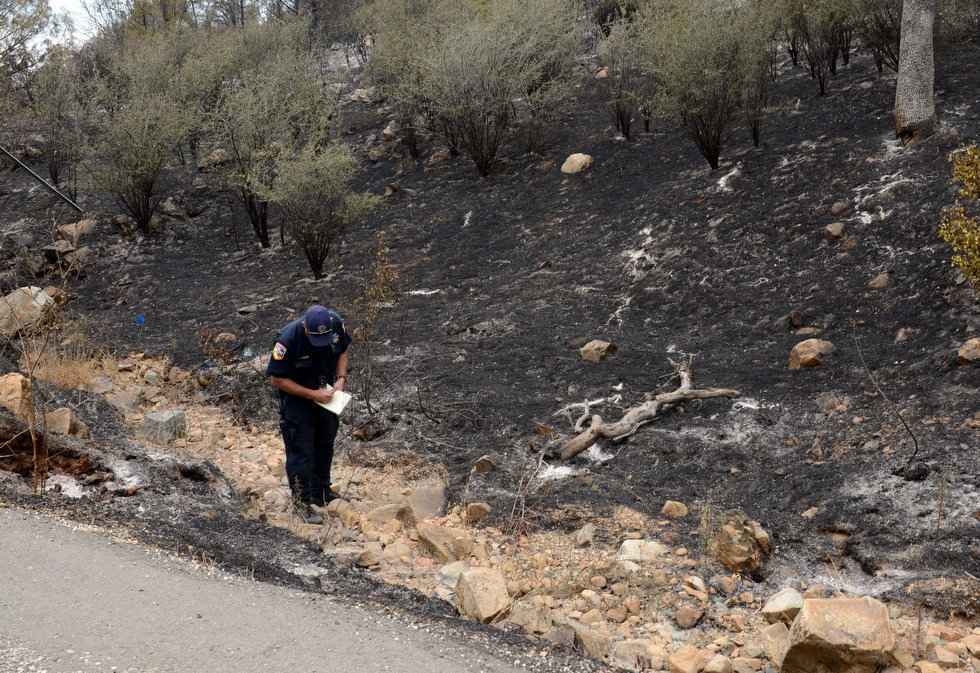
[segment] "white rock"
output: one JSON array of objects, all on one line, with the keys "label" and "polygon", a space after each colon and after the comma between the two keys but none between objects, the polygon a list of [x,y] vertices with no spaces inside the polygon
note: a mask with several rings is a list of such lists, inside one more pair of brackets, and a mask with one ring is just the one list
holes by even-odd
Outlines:
[{"label": "white rock", "polygon": [[8,338],[13,336],[20,331],[34,327],[40,322],[55,305],[55,301],[42,288],[30,286],[18,288],[0,299],[0,337]]},{"label": "white rock", "polygon": [[561,172],[565,174],[577,174],[591,167],[593,163],[593,159],[591,155],[580,153],[575,153],[567,157],[561,168]]},{"label": "white rock", "polygon": [[788,625],[792,623],[796,616],[803,607],[804,599],[802,595],[796,590],[792,588],[785,588],[769,598],[762,610],[762,614],[770,623],[783,622]]},{"label": "white rock", "polygon": [[668,551],[667,547],[661,543],[656,541],[642,540],[626,540],[622,544],[617,555],[617,561],[628,561],[640,563],[652,561],[657,559]]}]

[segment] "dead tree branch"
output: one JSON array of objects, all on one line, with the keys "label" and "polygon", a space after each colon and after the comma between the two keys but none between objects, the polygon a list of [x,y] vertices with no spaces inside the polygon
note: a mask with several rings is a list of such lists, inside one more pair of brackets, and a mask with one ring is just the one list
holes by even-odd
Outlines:
[{"label": "dead tree branch", "polygon": [[663,411],[685,401],[723,397],[737,397],[741,394],[737,390],[718,388],[694,389],[691,368],[692,361],[688,360],[681,362],[670,361],[680,379],[680,386],[672,392],[658,394],[653,399],[627,410],[621,419],[615,422],[606,422],[598,415],[593,415],[589,427],[565,443],[561,449],[560,454],[561,460],[568,460],[586,450],[600,439],[622,440],[632,435],[643,425],[652,421]]},{"label": "dead tree branch", "polygon": [[[589,420],[591,407],[609,403],[617,404],[621,401],[622,396],[617,394],[607,397],[591,400],[586,399],[583,403],[572,403],[558,410],[552,416],[565,416],[573,426],[576,432],[581,432],[586,421]],[[581,409],[583,414],[573,423],[571,413],[575,409]]]}]

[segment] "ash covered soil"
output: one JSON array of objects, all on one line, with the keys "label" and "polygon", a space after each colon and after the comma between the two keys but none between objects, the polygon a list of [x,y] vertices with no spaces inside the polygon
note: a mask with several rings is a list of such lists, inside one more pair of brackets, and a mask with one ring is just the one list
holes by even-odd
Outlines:
[{"label": "ash covered soil", "polygon": [[[547,482],[532,495],[532,524],[573,530],[589,515],[623,505],[656,516],[666,498],[686,502],[701,516],[736,508],[766,526],[777,548],[766,572],[774,585],[786,577],[842,575],[853,590],[900,596],[912,581],[980,575],[980,368],[957,364],[956,349],[980,328],[977,298],[948,264],[949,252],[935,234],[941,209],[954,201],[948,155],[980,136],[980,49],[972,45],[944,54],[938,85],[942,132],[920,144],[903,148],[892,139],[893,77],[879,77],[863,55],[841,70],[825,98],[802,70],[787,70],[776,87],[759,149],[751,148],[746,130],[737,128],[719,171],[710,171],[678,129],[661,126],[629,143],[615,139],[602,103],[586,82],[543,156],[506,155],[496,176],[482,181],[465,159],[413,164],[380,136],[391,112],[382,105],[350,105],[348,140],[364,158],[363,188],[390,194],[369,220],[352,229],[326,280],[314,282],[294,248],[260,251],[253,245],[245,216],[211,173],[202,175],[195,189],[171,194],[192,216],[165,217],[161,238],[124,242],[112,228],[110,203],[83,195],[83,204],[100,215],[95,259],[73,286],[68,311],[85,322],[107,350],[168,356],[187,370],[211,371],[199,339],[203,329],[234,333],[241,360],[268,351],[276,330],[314,300],[338,307],[357,328],[355,300],[369,278],[377,230],[384,230],[400,275],[398,300],[382,312],[381,343],[371,347],[379,413],[370,421],[384,448],[408,449],[446,467],[455,498],[464,490],[493,504],[498,517],[510,512],[529,447],[546,448],[572,433],[571,419],[555,413],[568,404],[619,395],[594,411],[610,420],[651,393],[674,389],[668,358],[694,353],[695,384],[739,389],[739,399],[691,403],[617,444],[601,443],[609,461],[573,460],[569,476]],[[0,199],[2,219],[37,237],[74,218],[20,175],[7,173]],[[837,347],[820,368],[788,370],[790,348],[814,334]],[[592,338],[610,339],[619,350],[600,364],[583,362],[577,349]],[[587,173],[564,177],[557,168],[571,152],[589,152],[596,161]],[[241,410],[253,423],[274,418],[266,391]],[[466,482],[473,462],[487,453],[502,467],[474,484]],[[365,350],[354,348],[354,392],[365,382]],[[202,526],[201,544],[221,545],[204,520],[191,518],[190,532]],[[978,598],[967,590],[953,605],[976,612]],[[829,240],[824,227],[842,222],[843,236]],[[869,281],[887,272],[887,287],[872,290]],[[696,514],[685,534],[696,550]]]}]

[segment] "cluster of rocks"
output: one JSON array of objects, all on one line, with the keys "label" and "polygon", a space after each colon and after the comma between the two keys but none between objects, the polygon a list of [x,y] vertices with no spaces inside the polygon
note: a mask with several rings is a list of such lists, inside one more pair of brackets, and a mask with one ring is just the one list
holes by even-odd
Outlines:
[{"label": "cluster of rocks", "polygon": [[[666,500],[656,521],[630,508],[618,507],[611,517],[587,522],[571,534],[547,531],[514,537],[493,526],[492,505],[475,501],[448,508],[445,489],[440,480],[409,481],[396,463],[384,468],[339,464],[335,470],[339,497],[325,509],[324,525],[306,525],[295,517],[284,476],[281,443],[274,430],[236,426],[216,408],[188,405],[185,413],[175,413],[169,406],[158,403],[142,417],[143,434],[163,433],[177,448],[216,462],[242,493],[251,497],[256,513],[318,543],[326,555],[452,603],[462,616],[482,622],[509,625],[547,643],[573,646],[589,656],[631,671],[666,670],[675,673],[760,673],[770,670],[867,673],[891,666],[926,673],[965,668],[973,662],[975,634],[939,626],[930,627],[926,645],[917,649],[908,645],[909,620],[898,624],[885,606],[873,599],[836,597],[827,588],[816,585],[785,589],[763,602],[757,594],[758,586],[745,579],[759,570],[774,551],[768,534],[759,523],[733,512],[714,522],[698,554],[680,545],[681,531],[697,523],[687,504]],[[113,375],[113,385],[146,385],[156,371],[158,386],[181,379],[164,365],[135,356],[119,363]],[[482,458],[474,471],[495,470],[492,460]]]},{"label": "cluster of rocks", "polygon": [[[51,410],[37,410],[32,392],[31,380],[19,373],[13,372],[0,376],[0,407],[2,407],[24,422],[33,424],[41,430],[55,434],[85,438],[89,436],[89,429],[73,410],[67,407],[60,407]],[[39,411],[43,414],[43,418],[38,418]]]}]

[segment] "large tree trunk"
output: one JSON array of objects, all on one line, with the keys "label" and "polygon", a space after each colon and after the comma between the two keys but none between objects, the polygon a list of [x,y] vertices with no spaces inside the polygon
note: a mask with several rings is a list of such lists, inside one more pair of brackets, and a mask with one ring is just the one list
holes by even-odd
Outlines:
[{"label": "large tree trunk", "polygon": [[895,112],[896,134],[905,141],[930,135],[935,129],[934,81],[935,77],[934,54],[934,29],[936,0],[904,0],[902,12],[899,65],[896,92]]}]

